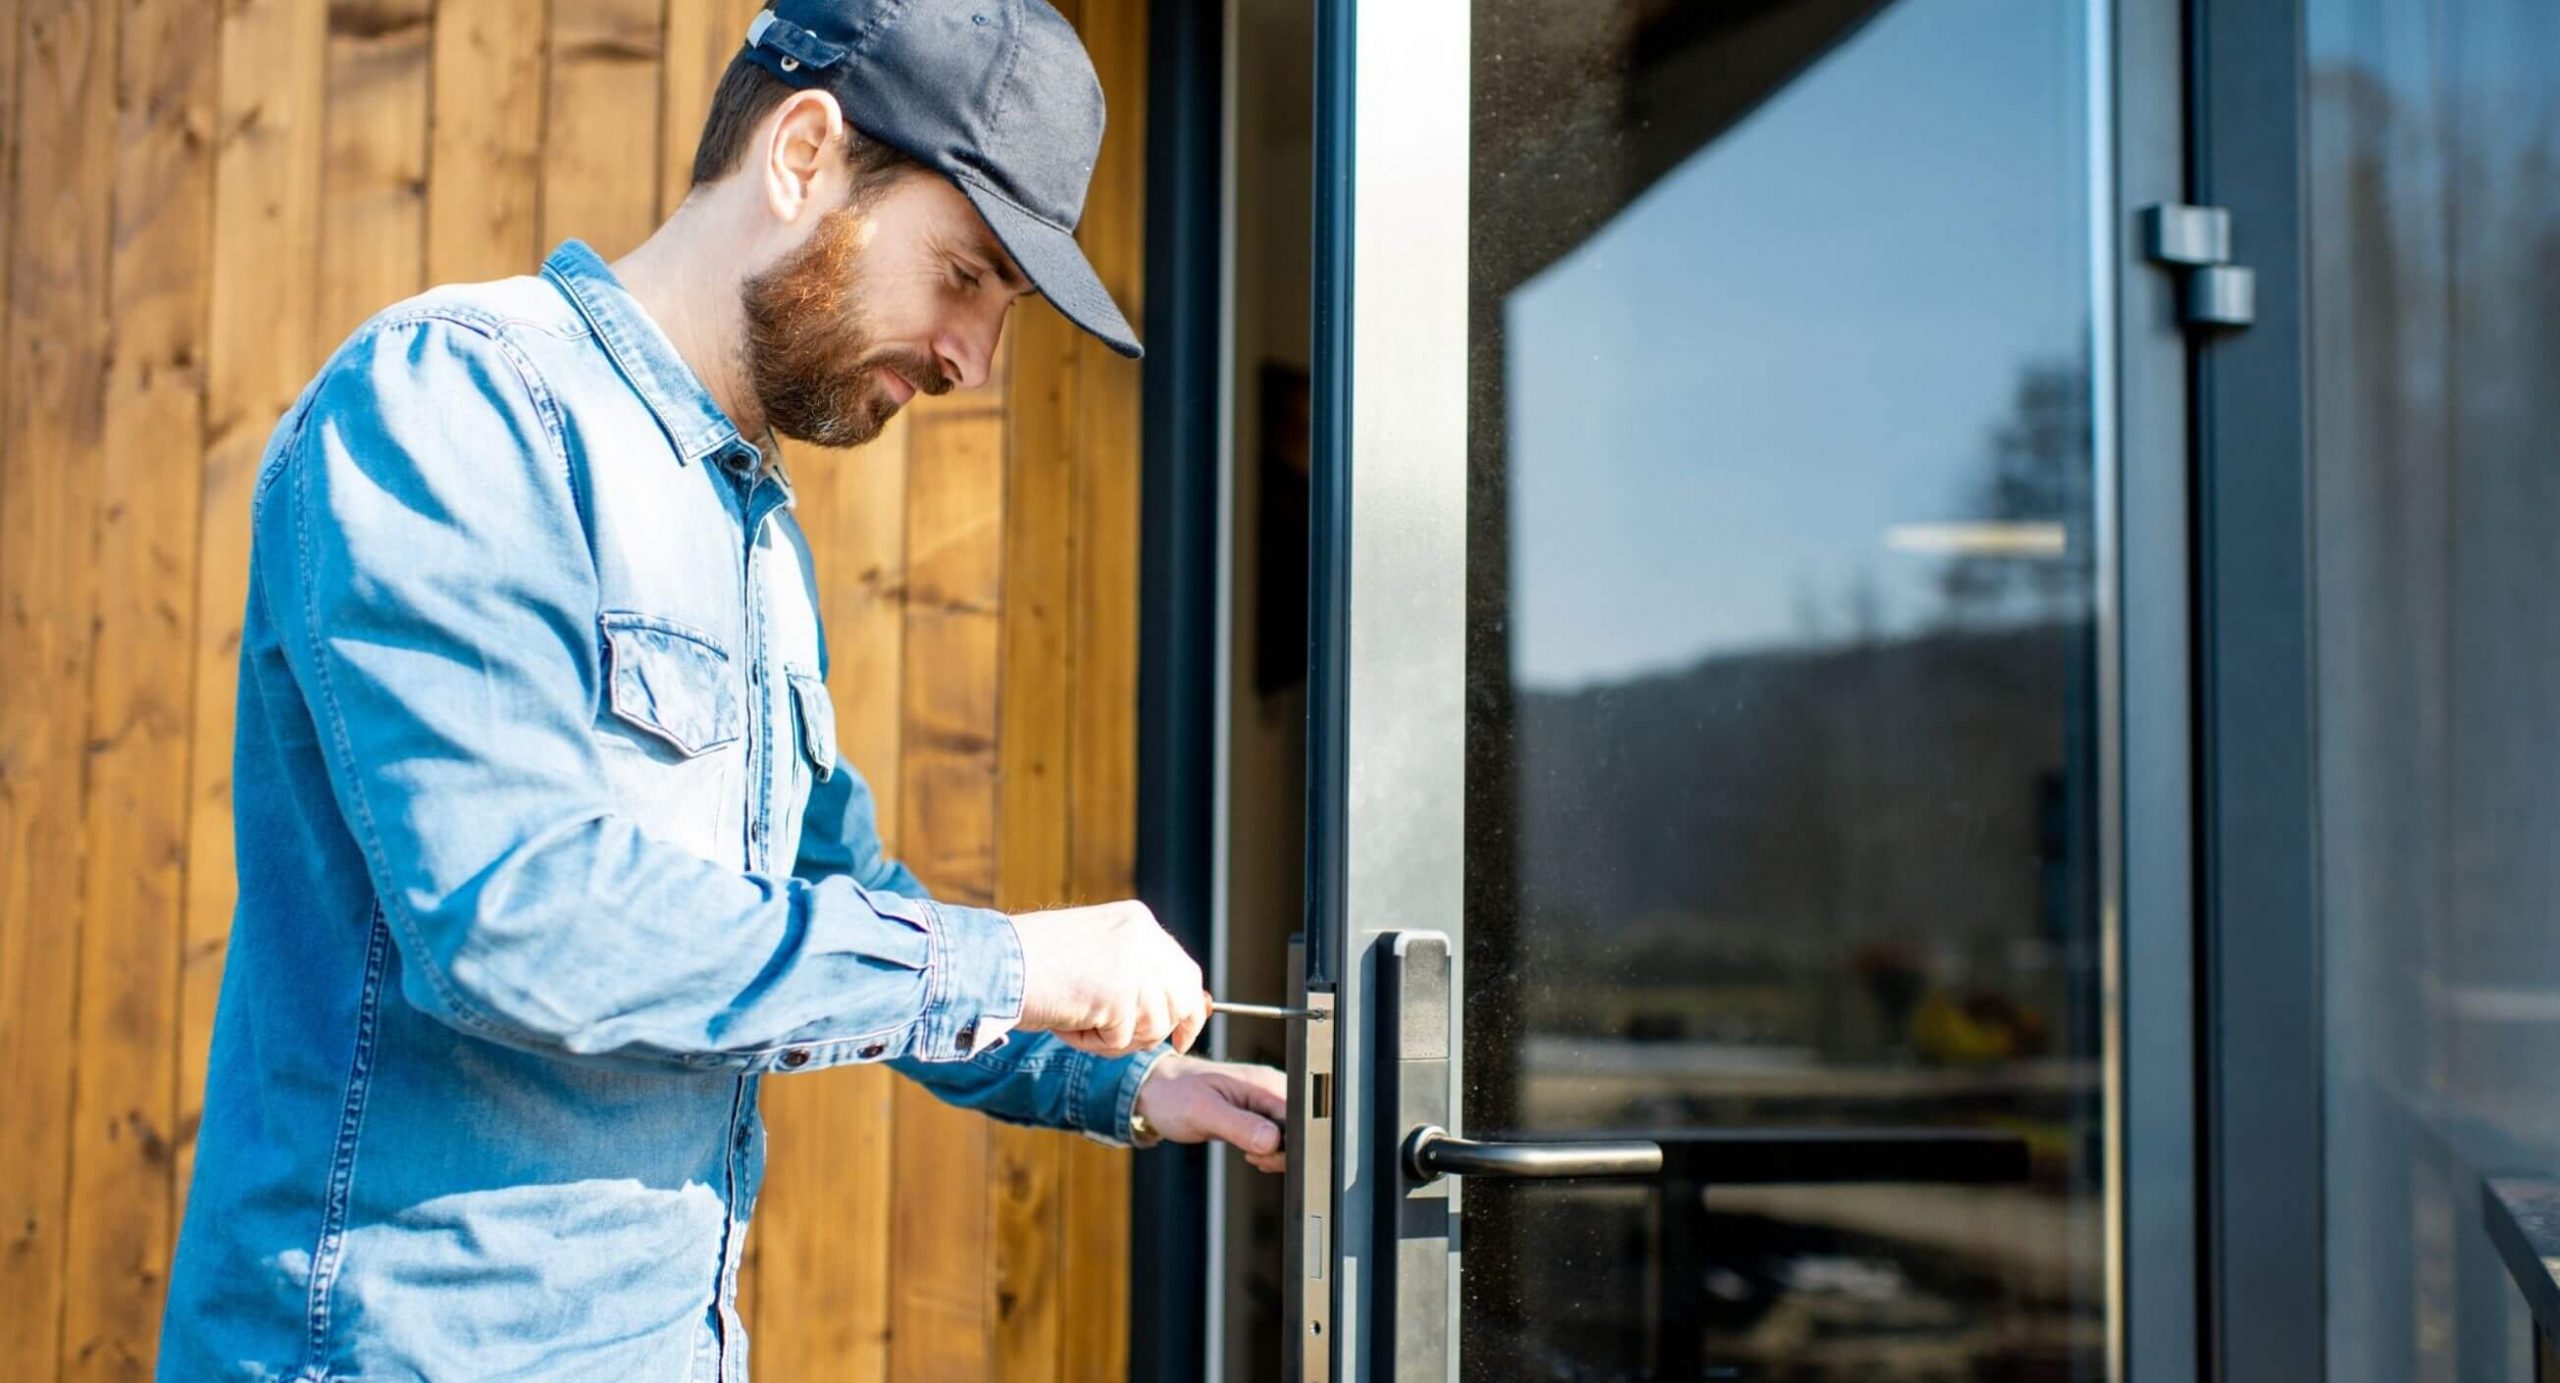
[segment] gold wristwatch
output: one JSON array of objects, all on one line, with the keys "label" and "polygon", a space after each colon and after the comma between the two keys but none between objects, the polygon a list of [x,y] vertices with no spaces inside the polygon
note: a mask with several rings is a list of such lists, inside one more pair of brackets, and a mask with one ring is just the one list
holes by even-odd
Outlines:
[{"label": "gold wristwatch", "polygon": [[1160,1062],[1151,1065],[1141,1078],[1138,1090],[1133,1096],[1129,1125],[1132,1146],[1141,1149],[1154,1147],[1162,1141],[1161,1135],[1145,1117],[1136,1111],[1136,1098],[1143,1093],[1146,1082],[1152,1078]]}]

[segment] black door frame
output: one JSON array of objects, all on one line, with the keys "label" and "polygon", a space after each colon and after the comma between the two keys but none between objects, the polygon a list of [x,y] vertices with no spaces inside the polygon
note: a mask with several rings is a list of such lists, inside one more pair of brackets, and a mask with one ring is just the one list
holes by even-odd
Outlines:
[{"label": "black door frame", "polygon": [[[1143,394],[1136,885],[1139,895],[1194,956],[1212,956],[1216,696],[1220,419],[1217,399],[1224,326],[1220,298],[1224,5],[1200,0],[1152,0],[1149,10]],[[1163,1147],[1133,1159],[1128,1377],[1135,1383],[1197,1383],[1215,1366],[1208,1358],[1209,1152],[1201,1147]]]},{"label": "black door frame", "polygon": [[2325,1374],[2322,1002],[2318,886],[2305,219],[2305,20],[2302,0],[2192,0],[2188,18],[2193,200],[2232,212],[2235,257],[2255,272],[2256,320],[2247,330],[2201,340],[2195,353],[2198,813],[2203,1248],[2204,1376],[2227,1383],[2317,1379]]}]

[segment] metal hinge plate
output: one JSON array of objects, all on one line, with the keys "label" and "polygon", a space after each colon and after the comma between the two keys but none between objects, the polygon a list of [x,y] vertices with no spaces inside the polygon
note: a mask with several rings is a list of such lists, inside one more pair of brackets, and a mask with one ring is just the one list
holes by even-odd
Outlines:
[{"label": "metal hinge plate", "polygon": [[2225,208],[2168,203],[2148,207],[2142,215],[2146,258],[2180,273],[2180,319],[2188,326],[2226,329],[2246,327],[2254,323],[2254,273],[2249,268],[2231,263],[2232,231],[2230,212]]}]

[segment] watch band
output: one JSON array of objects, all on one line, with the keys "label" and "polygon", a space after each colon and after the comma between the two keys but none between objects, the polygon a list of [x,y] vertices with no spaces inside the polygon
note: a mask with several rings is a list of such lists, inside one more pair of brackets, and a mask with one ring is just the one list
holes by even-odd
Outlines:
[{"label": "watch band", "polygon": [[1132,1092],[1129,1128],[1131,1146],[1138,1148],[1153,1148],[1162,1141],[1161,1135],[1143,1115],[1137,1112],[1136,1105],[1148,1081],[1153,1079],[1161,1060],[1150,1062],[1140,1077],[1137,1088]]},{"label": "watch band", "polygon": [[1130,1117],[1130,1129],[1132,1146],[1138,1148],[1152,1148],[1162,1141],[1161,1136],[1146,1118],[1133,1110]]}]

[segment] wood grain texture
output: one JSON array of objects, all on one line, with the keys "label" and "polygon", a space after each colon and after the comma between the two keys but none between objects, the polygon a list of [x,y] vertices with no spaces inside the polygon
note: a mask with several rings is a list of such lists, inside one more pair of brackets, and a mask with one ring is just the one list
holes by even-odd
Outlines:
[{"label": "wood grain texture", "polygon": [[937,896],[983,907],[993,902],[995,886],[996,724],[1001,548],[1000,528],[1004,419],[994,407],[940,407],[919,413],[912,423],[907,512],[908,600],[906,608],[902,844],[904,857]]},{"label": "wood grain texture", "polygon": [[[110,302],[108,264],[114,167],[116,6],[28,0],[8,16],[22,24],[6,356],[11,392],[0,426],[0,645],[9,651],[0,661],[0,1111],[0,1303],[0,1355],[17,1371],[49,1379],[61,1368],[67,1250],[77,982],[83,943],[83,811],[97,583],[95,555]],[[83,1315],[94,1285],[84,1257]]]},{"label": "wood grain texture", "polygon": [[608,261],[636,247],[657,224],[662,47],[662,0],[551,0],[548,79],[541,182],[542,241],[547,247],[572,236],[583,239]]},{"label": "wood grain texture", "polygon": [[897,1104],[903,1083],[882,1068],[856,1066],[765,1083],[761,1097],[769,1129],[767,1177],[751,1238],[761,1240],[753,1282],[752,1357],[756,1378],[881,1383],[889,1372],[893,1162]]},{"label": "wood grain texture", "polygon": [[660,159],[657,192],[660,215],[671,213],[689,192],[691,168],[701,129],[720,76],[742,45],[743,34],[760,5],[737,0],[667,0],[659,139]]},{"label": "wood grain texture", "polygon": [[[1004,418],[995,408],[943,398],[917,414],[910,426],[907,519],[908,600],[906,615],[902,841],[906,858],[938,897],[983,906],[995,901],[997,725]],[[988,1273],[990,1134],[986,1120],[944,1106],[918,1086],[901,1083],[896,1092],[889,1377],[899,1383],[987,1377],[991,1354]]]},{"label": "wood grain texture", "polygon": [[1077,666],[1073,624],[1076,569],[1075,485],[1083,334],[1041,299],[1019,305],[1009,328],[1007,402],[1009,423],[1004,505],[1003,652],[1000,711],[1004,906],[1017,911],[1059,906],[1071,898],[1069,789]]},{"label": "wood grain texture", "polygon": [[908,602],[906,509],[911,447],[910,418],[901,413],[873,443],[854,451],[830,453],[794,446],[791,455],[814,455],[814,463],[797,470],[826,469],[840,477],[832,506],[832,539],[818,559],[829,581],[827,634],[831,652],[829,685],[837,714],[840,754],[863,774],[872,791],[884,841],[893,853],[900,847],[906,611]]},{"label": "wood grain texture", "polygon": [[[14,5],[0,12],[0,306],[14,302],[10,289],[17,210],[16,180],[18,131],[19,49],[23,28]],[[5,418],[13,380],[0,373],[0,420]],[[8,467],[0,464],[0,495],[5,495]],[[0,320],[0,343],[5,343],[6,323]]]},{"label": "wood grain texture", "polygon": [[101,449],[101,501],[93,544],[98,574],[86,811],[88,916],[82,936],[64,1324],[66,1379],[147,1379],[174,1237],[178,974],[183,941],[199,474],[190,440],[202,437],[206,248],[211,233],[214,70],[203,57],[215,47],[217,11],[190,0],[148,0],[123,7],[120,18],[109,308],[115,328],[107,378]]},{"label": "wood grain texture", "polygon": [[901,1080],[893,1083],[894,1135],[891,1251],[893,1267],[889,1306],[890,1327],[887,1377],[897,1383],[941,1383],[991,1377],[990,1305],[985,1291],[988,1225],[986,1185],[990,1165],[988,1121],[941,1103],[920,1086]]},{"label": "wood grain texture", "polygon": [[[1140,535],[1140,367],[1088,339],[1082,346],[1074,523],[1077,536],[1073,639],[1078,655],[1069,814],[1076,825],[1070,871],[1078,899],[1126,896],[1134,890],[1136,842],[1136,729]],[[1143,321],[1144,144],[1146,0],[1081,0],[1077,21],[1103,86],[1109,129],[1088,194],[1079,240],[1104,283],[1132,321]],[[1129,1155],[1079,1139],[1068,1151],[1061,1249],[1070,1263],[1108,1263],[1115,1271],[1076,1273],[1066,1280],[1066,1378],[1076,1383],[1116,1383],[1128,1370]]]},{"label": "wood grain texture", "polygon": [[1090,1269],[1065,1260],[1061,1235],[1066,1145],[1074,1135],[1014,1126],[998,1126],[991,1130],[990,1175],[987,1187],[990,1246],[986,1268],[992,1301],[992,1346],[986,1377],[1006,1383],[1051,1383],[1062,1376],[1065,1327],[1063,1316],[1065,1273]]},{"label": "wood grain texture", "polygon": [[323,359],[366,318],[423,288],[431,0],[332,0],[328,12],[319,277],[314,357]]},{"label": "wood grain texture", "polygon": [[[1139,365],[1087,340],[1079,380],[1075,526],[1078,539],[1073,636],[1080,656],[1071,809],[1077,823],[1073,876],[1080,896],[1127,890],[1134,881],[1135,815],[1137,652],[1140,474]],[[1078,239],[1105,285],[1133,321],[1142,319],[1144,166],[1141,140],[1107,140],[1097,164]],[[1083,0],[1080,26],[1102,82],[1112,128],[1144,129],[1144,0]]]},{"label": "wood grain texture", "polygon": [[[1000,905],[1015,913],[1057,906],[1069,897],[1070,818],[1066,779],[1072,748],[1075,659],[1069,628],[1074,537],[1072,505],[1079,334],[1042,301],[1018,307],[1010,327],[1006,396],[1009,422],[1004,502],[1003,643],[999,715]],[[1006,1126],[995,1131],[992,1150],[990,1286],[996,1313],[993,1377],[1020,1383],[1051,1383],[1062,1367],[1065,1260],[1061,1251],[1064,1157],[1061,1134]]]},{"label": "wood grain texture", "polygon": [[432,118],[427,190],[426,279],[431,284],[485,280],[533,271],[546,248],[539,219],[540,161],[544,91],[545,7],[527,0],[439,0],[434,10],[431,66]]},{"label": "wood grain texture", "polygon": [[1060,1254],[1077,1269],[1066,1278],[1062,1310],[1065,1323],[1063,1378],[1072,1383],[1121,1383],[1128,1373],[1130,1299],[1130,1153],[1079,1137],[1063,1140],[1065,1196],[1059,1232]]}]

